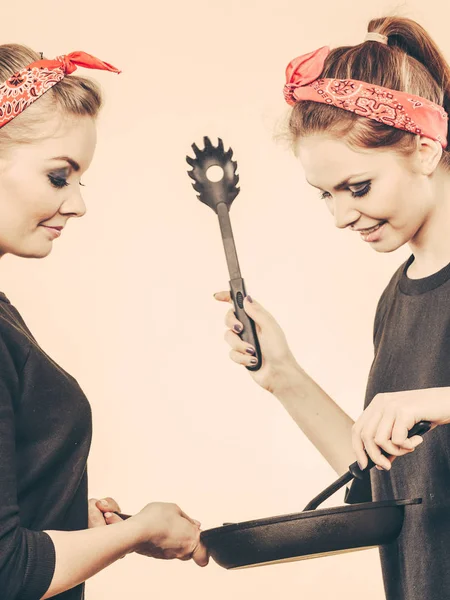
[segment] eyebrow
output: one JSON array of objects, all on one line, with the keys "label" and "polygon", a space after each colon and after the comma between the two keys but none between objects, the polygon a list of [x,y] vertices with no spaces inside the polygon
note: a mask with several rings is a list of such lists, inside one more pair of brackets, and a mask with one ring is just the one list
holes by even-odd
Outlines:
[{"label": "eyebrow", "polygon": [[[341,182],[335,186],[334,186],[333,190],[335,191],[339,191],[343,189],[349,185],[350,181],[351,179],[360,177],[365,176],[369,173],[360,173],[362,174],[357,174],[351,175]],[[306,180],[310,186],[311,185],[316,188],[321,189],[320,187],[313,184],[307,179]],[[364,181],[351,184],[350,185],[356,185],[359,183],[363,183],[363,182]]]},{"label": "eyebrow", "polygon": [[49,160],[62,160],[67,162],[74,170],[75,171],[79,171],[80,169],[80,165],[73,159],[69,157],[65,156],[58,156],[60,157],[55,157]]}]

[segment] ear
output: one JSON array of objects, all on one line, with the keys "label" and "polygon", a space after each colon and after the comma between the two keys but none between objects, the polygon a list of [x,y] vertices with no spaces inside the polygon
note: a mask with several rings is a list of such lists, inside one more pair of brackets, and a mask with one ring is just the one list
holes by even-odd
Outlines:
[{"label": "ear", "polygon": [[417,148],[419,164],[419,168],[422,174],[427,175],[432,175],[439,164],[443,153],[443,149],[440,143],[425,136],[420,136],[418,143],[418,148]]}]

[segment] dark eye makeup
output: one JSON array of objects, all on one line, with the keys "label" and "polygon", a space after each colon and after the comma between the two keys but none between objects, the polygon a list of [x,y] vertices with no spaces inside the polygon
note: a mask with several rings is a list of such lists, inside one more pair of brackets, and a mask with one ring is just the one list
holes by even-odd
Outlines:
[{"label": "dark eye makeup", "polygon": [[[352,184],[351,188],[352,187],[355,187],[359,185],[364,185],[364,187],[356,191],[353,191],[348,188],[351,193],[353,197],[361,197],[365,196],[370,192],[371,188],[371,183],[370,181],[368,182],[363,182],[360,184]],[[328,192],[323,192],[319,195],[321,199],[325,199],[330,196]]]},{"label": "dark eye makeup", "polygon": [[[60,189],[69,185],[70,185],[65,177],[55,175],[51,174],[47,174],[50,182],[53,187]],[[79,185],[84,186],[80,181]]]}]

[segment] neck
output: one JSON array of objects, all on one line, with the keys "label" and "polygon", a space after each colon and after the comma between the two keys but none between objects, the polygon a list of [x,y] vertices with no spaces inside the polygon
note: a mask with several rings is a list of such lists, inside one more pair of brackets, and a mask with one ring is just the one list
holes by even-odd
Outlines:
[{"label": "neck", "polygon": [[431,183],[436,200],[424,223],[416,235],[409,243],[412,252],[415,258],[412,270],[416,278],[425,277],[434,273],[450,263],[450,173],[438,168],[434,174]]}]

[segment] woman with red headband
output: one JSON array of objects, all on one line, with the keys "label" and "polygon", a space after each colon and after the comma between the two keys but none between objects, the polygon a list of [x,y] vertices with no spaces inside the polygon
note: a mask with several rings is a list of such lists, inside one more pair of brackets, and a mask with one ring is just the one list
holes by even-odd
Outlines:
[{"label": "woman with red headband", "polygon": [[[390,17],[371,20],[366,41],[353,47],[321,48],[291,61],[286,72],[285,99],[292,107],[289,123],[293,144],[310,184],[319,188],[337,227],[358,232],[362,240],[379,253],[391,252],[408,243],[412,253],[409,259],[398,268],[379,300],[375,317],[374,334],[375,355],[368,381],[364,411],[356,423],[299,367],[276,320],[258,303],[247,296],[244,308],[256,322],[263,358],[262,369],[250,373],[256,382],[277,397],[313,443],[340,476],[357,457],[362,469],[368,464],[367,453],[378,466],[365,483],[355,482],[346,498],[348,502],[423,497],[422,507],[407,514],[400,537],[380,551],[387,600],[441,600],[450,594],[450,188],[450,152],[446,151],[450,102],[450,68],[434,41],[420,25],[408,19]],[[231,359],[249,367],[253,350],[237,336],[242,328],[231,309],[226,316],[226,339],[231,347]],[[408,431],[420,420],[432,421],[433,428],[424,439],[419,452],[414,452],[422,437],[407,438]],[[218,300],[229,301],[228,291],[215,294]],[[381,451],[402,459],[391,462]]]},{"label": "woman with red headband", "polygon": [[[150,503],[136,515],[124,521],[116,514],[121,509],[113,499],[91,500],[88,505],[86,466],[92,434],[91,412],[88,401],[76,380],[53,361],[39,346],[17,310],[4,294],[0,295],[0,600],[33,600],[56,597],[66,600],[81,600],[84,596],[84,581],[128,553],[137,552],[146,556],[167,559],[192,559],[202,567],[209,562],[206,551],[200,542],[200,523],[189,517],[175,504]],[[90,165],[96,142],[95,121],[101,106],[100,88],[90,79],[70,75],[78,66],[120,73],[116,68],[83,52],[76,52],[50,60],[43,60],[29,48],[17,45],[1,45],[0,51],[0,102],[0,256],[8,254],[29,258],[43,258],[51,252],[53,243],[70,218],[83,216],[86,210],[80,192],[80,178]]]}]

